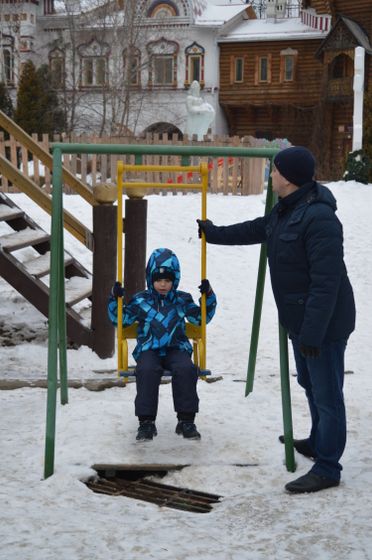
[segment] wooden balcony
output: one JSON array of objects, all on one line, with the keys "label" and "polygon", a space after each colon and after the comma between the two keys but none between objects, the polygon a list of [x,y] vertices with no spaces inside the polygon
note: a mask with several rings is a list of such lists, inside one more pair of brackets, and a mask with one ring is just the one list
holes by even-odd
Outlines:
[{"label": "wooden balcony", "polygon": [[330,101],[337,101],[353,97],[353,76],[335,79],[329,79],[327,86],[327,99]]}]

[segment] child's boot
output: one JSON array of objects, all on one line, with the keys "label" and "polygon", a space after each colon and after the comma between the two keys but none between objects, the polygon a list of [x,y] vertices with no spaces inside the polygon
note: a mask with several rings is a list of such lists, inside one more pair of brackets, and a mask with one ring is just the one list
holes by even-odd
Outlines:
[{"label": "child's boot", "polygon": [[155,421],[149,420],[142,420],[139,425],[137,434],[136,439],[138,441],[148,441],[153,439],[153,437],[157,435],[157,431],[155,423]]},{"label": "child's boot", "polygon": [[197,440],[201,439],[201,435],[198,431],[195,424],[193,422],[179,421],[177,425],[175,430],[178,435],[182,434],[184,438]]}]

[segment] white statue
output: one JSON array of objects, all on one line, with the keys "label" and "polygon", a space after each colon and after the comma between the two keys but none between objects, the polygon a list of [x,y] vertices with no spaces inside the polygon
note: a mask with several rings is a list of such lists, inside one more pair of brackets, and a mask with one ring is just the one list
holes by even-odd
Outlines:
[{"label": "white statue", "polygon": [[200,83],[196,80],[192,82],[186,101],[187,115],[187,120],[185,132],[191,137],[193,135],[197,135],[198,140],[202,140],[215,116],[215,111],[212,105],[204,101],[200,95]]}]

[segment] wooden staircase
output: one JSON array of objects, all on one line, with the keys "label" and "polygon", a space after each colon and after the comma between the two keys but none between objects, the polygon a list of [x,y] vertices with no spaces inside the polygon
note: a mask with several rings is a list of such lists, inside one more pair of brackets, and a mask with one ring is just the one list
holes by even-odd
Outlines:
[{"label": "wooden staircase", "polygon": [[[0,275],[44,315],[48,318],[49,306],[49,294],[50,236],[7,196],[0,192],[0,223],[8,226],[1,225],[0,236]],[[92,294],[92,274],[84,267],[69,253],[65,251],[64,262],[65,270],[67,338],[77,346],[84,345],[93,348],[93,339],[90,318],[87,322],[81,312],[82,306],[81,302],[86,299],[91,300]]]}]

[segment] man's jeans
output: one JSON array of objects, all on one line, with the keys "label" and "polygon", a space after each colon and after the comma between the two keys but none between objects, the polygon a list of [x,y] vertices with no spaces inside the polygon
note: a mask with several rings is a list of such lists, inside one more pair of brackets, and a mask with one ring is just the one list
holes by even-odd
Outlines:
[{"label": "man's jeans", "polygon": [[344,369],[344,356],[347,340],[341,340],[322,344],[320,358],[304,358],[300,352],[298,339],[294,338],[292,341],[298,376],[298,383],[305,389],[310,409],[312,424],[309,440],[309,444],[315,455],[316,461],[311,471],[321,476],[333,479],[339,480],[342,467],[339,462],[344,450],[346,442],[346,418],[343,391]]}]

